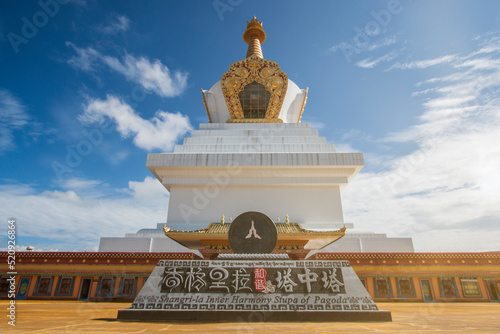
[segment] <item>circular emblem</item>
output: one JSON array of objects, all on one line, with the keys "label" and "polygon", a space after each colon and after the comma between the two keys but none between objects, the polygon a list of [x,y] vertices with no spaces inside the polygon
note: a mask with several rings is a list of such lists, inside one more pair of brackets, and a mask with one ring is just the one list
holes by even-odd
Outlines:
[{"label": "circular emblem", "polygon": [[228,236],[228,240],[231,248],[234,253],[244,254],[261,253],[271,253],[277,245],[277,230],[275,225],[271,219],[265,214],[258,212],[245,212],[234,219],[229,229]]}]

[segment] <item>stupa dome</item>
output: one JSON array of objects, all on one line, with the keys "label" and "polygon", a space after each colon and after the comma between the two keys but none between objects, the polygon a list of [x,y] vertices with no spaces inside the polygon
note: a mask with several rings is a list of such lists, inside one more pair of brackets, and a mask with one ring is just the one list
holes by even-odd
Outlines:
[{"label": "stupa dome", "polygon": [[[278,118],[282,120],[285,123],[298,123],[300,121],[307,97],[307,89],[301,89],[292,81],[288,78],[288,87]],[[211,123],[226,123],[231,117],[222,91],[221,82],[220,80],[208,90],[202,90],[202,92],[208,116]]]}]

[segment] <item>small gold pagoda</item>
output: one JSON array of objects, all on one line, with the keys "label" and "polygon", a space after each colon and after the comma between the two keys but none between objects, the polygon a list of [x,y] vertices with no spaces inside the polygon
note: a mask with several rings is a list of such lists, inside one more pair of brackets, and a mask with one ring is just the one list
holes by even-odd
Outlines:
[{"label": "small gold pagoda", "polygon": [[[272,254],[288,254],[291,259],[297,260],[304,259],[310,251],[320,249],[338,240],[344,236],[346,229],[344,227],[339,230],[327,231],[315,231],[302,228],[299,223],[283,222],[275,223],[278,234],[278,242]],[[168,227],[164,226],[165,235],[180,244],[188,248],[199,250],[205,259],[215,259],[220,253],[233,253],[228,241],[228,233],[231,223],[221,222],[210,223],[207,228],[191,231],[170,230]]]}]

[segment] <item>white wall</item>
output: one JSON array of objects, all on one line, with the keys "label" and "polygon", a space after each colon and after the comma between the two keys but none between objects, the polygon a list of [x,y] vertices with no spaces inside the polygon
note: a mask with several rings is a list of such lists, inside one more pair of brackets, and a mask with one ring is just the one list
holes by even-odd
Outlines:
[{"label": "white wall", "polygon": [[219,222],[223,213],[228,223],[230,217],[235,218],[240,214],[249,211],[256,211],[264,213],[276,222],[278,217],[284,222],[287,213],[291,221],[301,223],[304,228],[319,228],[332,229],[332,223],[343,223],[343,217],[339,186],[272,186],[244,187],[232,186],[210,189],[211,193],[205,187],[189,187],[173,186],[171,190],[168,213],[167,226],[174,229],[189,230],[204,228],[211,222]]},{"label": "white wall", "polygon": [[414,252],[412,238],[385,238],[380,239],[376,238],[361,238],[361,251],[364,252]]},{"label": "white wall", "polygon": [[109,237],[101,237],[98,251],[101,252],[149,252],[150,250],[151,238],[131,238]]}]

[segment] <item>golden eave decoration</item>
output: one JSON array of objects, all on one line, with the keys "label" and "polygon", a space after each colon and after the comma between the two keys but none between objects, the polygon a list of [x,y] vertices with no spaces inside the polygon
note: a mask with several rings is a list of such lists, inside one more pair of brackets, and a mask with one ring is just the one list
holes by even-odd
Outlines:
[{"label": "golden eave decoration", "polygon": [[[305,244],[304,248],[309,250],[316,249],[320,249],[336,241],[344,236],[346,230],[344,226],[341,230],[321,231],[315,231],[302,228],[299,223],[286,223],[275,223],[278,234],[278,245],[285,243],[292,243]],[[230,223],[210,223],[207,228],[191,231],[186,231],[172,230],[164,226],[165,235],[184,246],[191,249],[199,249],[203,248],[206,242],[215,243],[227,243],[229,229],[231,225]]]},{"label": "golden eave decoration", "polygon": [[[275,62],[261,58],[256,55],[251,55],[250,57],[232,64],[227,72],[222,76],[221,83],[222,89],[228,108],[231,118],[226,122],[233,123],[253,122],[276,123],[284,122],[278,118],[286,93],[288,85],[288,78],[285,72],[281,71],[279,65]],[[257,118],[245,119],[239,96],[239,94],[246,86],[254,81],[264,86],[271,95],[268,106],[266,111],[265,118]]]}]

